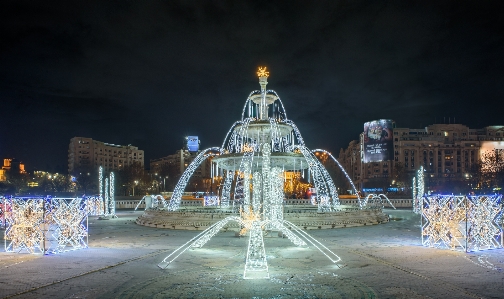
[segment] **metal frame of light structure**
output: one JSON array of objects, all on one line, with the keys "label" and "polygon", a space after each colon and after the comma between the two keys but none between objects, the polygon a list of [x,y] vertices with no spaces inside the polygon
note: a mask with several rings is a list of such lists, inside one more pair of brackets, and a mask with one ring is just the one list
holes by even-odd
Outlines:
[{"label": "metal frame of light structure", "polygon": [[503,243],[502,236],[503,232],[501,222],[503,212],[502,207],[502,195],[463,196],[445,195],[423,196],[421,224],[422,234],[422,246],[464,251],[467,252],[490,249],[503,248]]},{"label": "metal frame of light structure", "polygon": [[69,250],[87,248],[87,240],[88,236],[87,229],[88,225],[85,204],[82,198],[54,198],[48,197],[44,198],[40,197],[36,198],[12,198],[5,199],[11,208],[6,215],[6,229],[4,233],[5,247],[5,252],[17,252],[26,251],[30,253],[40,252],[43,253],[57,253]]}]

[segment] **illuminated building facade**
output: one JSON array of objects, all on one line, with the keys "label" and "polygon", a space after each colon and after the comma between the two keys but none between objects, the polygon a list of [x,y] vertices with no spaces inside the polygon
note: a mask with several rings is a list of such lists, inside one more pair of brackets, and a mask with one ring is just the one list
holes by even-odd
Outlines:
[{"label": "illuminated building facade", "polygon": [[[190,152],[186,149],[180,149],[174,154],[166,156],[161,158],[155,159],[150,159],[150,174],[162,174],[164,169],[169,168],[173,169],[171,173],[177,175],[181,175],[191,163],[197,156],[201,152]],[[200,165],[195,171],[193,177],[198,178],[211,178],[210,168],[211,158]]]},{"label": "illuminated building facade", "polygon": [[7,177],[6,172],[10,170],[11,168],[18,169],[19,169],[19,173],[26,173],[24,164],[16,159],[10,158],[5,158],[4,161],[2,168],[0,170],[0,181],[6,181]]},{"label": "illuminated building facade", "polygon": [[[443,184],[449,181],[458,181],[469,180],[482,155],[486,152],[504,150],[504,126],[489,126],[482,129],[473,129],[461,124],[433,124],[422,129],[402,128],[393,128],[393,159],[364,163],[363,140],[365,134],[361,134],[359,140],[352,141],[347,148],[340,151],[339,160],[348,171],[351,178],[358,185],[360,190],[369,191],[376,189],[383,189],[378,191],[394,191],[393,171],[401,171],[405,177],[413,177],[420,166],[424,166],[425,180],[430,187]],[[390,186],[392,190],[385,190],[386,186]]]},{"label": "illuminated building facade", "polygon": [[72,173],[84,170],[90,170],[95,168],[101,166],[107,171],[112,171],[119,170],[126,166],[138,162],[143,168],[144,164],[144,151],[138,149],[138,147],[130,145],[125,146],[121,145],[110,144],[83,137],[75,137],[70,140],[68,155],[68,169],[69,173]]}]

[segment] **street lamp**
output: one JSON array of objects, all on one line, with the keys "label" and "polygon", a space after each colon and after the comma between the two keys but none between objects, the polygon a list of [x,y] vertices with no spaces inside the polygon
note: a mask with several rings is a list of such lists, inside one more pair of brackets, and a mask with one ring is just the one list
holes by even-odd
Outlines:
[{"label": "street lamp", "polygon": [[133,196],[135,196],[135,187],[138,183],[138,181],[136,180],[134,181],[133,190]]}]

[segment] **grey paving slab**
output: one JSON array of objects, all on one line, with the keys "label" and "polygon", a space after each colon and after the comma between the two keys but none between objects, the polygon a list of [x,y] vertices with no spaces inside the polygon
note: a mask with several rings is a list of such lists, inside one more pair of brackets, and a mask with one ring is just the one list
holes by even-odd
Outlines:
[{"label": "grey paving slab", "polygon": [[504,298],[504,250],[494,250],[468,254],[454,251],[425,248],[420,245],[419,215],[404,211],[388,211],[396,221],[381,225],[338,229],[308,231],[342,258],[336,266],[314,248],[297,248],[287,240],[274,235],[264,238],[270,273],[270,280],[243,280],[247,238],[236,238],[233,232],[219,233],[202,248],[189,250],[166,269],[162,270],[156,266],[170,252],[196,235],[198,231],[177,231],[138,226],[133,222],[140,212],[118,211],[119,219],[102,220],[90,217],[89,232],[89,248],[55,255],[37,255],[0,252],[0,298]]}]

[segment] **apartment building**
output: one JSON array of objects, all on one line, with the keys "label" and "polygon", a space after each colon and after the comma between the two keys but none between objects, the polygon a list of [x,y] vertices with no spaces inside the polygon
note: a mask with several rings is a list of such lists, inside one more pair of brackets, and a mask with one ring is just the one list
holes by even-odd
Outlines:
[{"label": "apartment building", "polygon": [[[164,167],[170,167],[177,175],[181,175],[194,159],[198,155],[199,151],[197,152],[191,152],[186,149],[181,149],[176,151],[176,153],[165,157],[150,160],[150,174],[161,174]],[[206,160],[202,162],[200,166],[197,168],[192,176],[196,178],[210,177],[210,159],[206,159]]]},{"label": "apartment building", "polygon": [[391,178],[395,167],[401,168],[408,178],[412,178],[419,167],[423,166],[426,180],[432,185],[438,185],[450,180],[463,180],[468,178],[483,154],[490,151],[504,150],[504,126],[491,126],[480,129],[473,129],[461,124],[433,124],[422,129],[404,128],[393,128],[393,135],[392,144],[393,152],[387,159],[365,163],[364,154],[364,133],[361,133],[359,140],[350,142],[348,148],[340,150],[339,159],[359,189],[369,190],[386,191],[382,186],[386,184],[393,185]]},{"label": "apartment building", "polygon": [[79,171],[84,171],[93,169],[101,165],[106,171],[114,171],[119,170],[126,166],[137,162],[144,166],[144,150],[139,150],[137,146],[127,145],[127,146],[111,144],[84,137],[75,137],[70,139],[68,154],[68,170],[70,174]]}]

